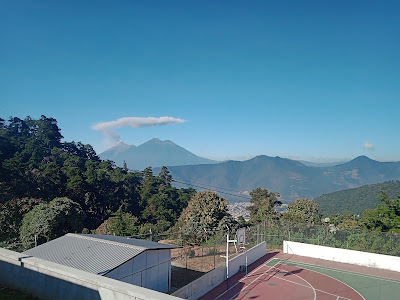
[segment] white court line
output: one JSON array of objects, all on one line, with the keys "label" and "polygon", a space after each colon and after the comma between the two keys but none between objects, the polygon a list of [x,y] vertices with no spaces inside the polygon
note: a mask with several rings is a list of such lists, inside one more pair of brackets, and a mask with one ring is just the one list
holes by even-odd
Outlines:
[{"label": "white court line", "polygon": [[[316,300],[316,296],[317,297],[315,288],[305,279],[295,274],[291,274],[294,275],[299,278],[303,280],[313,289],[314,295],[314,300]],[[287,272],[289,271],[287,271],[283,269],[282,269],[283,271]],[[277,278],[279,278],[278,276]]]},{"label": "white court line", "polygon": [[[362,299],[366,300],[363,295],[359,294],[361,293],[357,291],[358,290],[354,288],[340,280],[337,279],[331,276],[315,271],[306,268],[306,269],[314,272],[317,273],[321,274],[330,278],[339,282],[340,282],[345,285],[352,289],[358,294],[362,297]],[[311,265],[313,264],[308,264]]]},{"label": "white court line", "polygon": [[[215,300],[219,298],[225,294],[241,282],[247,277],[244,277],[241,279],[235,284],[227,290],[225,291],[217,297],[213,299]],[[248,274],[248,277],[253,273],[267,265],[265,265],[268,261],[264,263],[263,263],[257,268]],[[259,277],[263,275],[266,272],[267,272],[275,266],[276,264],[272,266],[266,271],[259,276]]]},{"label": "white court line", "polygon": [[[361,298],[365,300],[366,300],[363,295],[360,294],[360,292],[356,291],[358,290],[354,288],[345,283],[344,282],[333,277],[316,271],[310,270],[312,269],[307,269],[307,265],[310,266],[315,266],[317,265],[303,263],[299,263],[300,265],[303,264],[306,266],[305,269],[312,271],[316,273],[319,273],[323,275],[339,282],[345,285],[353,290],[358,294],[359,294]],[[325,269],[326,270],[330,268],[327,268],[321,267],[321,269]],[[286,260],[291,262],[295,262],[297,261]]]},{"label": "white court line", "polygon": [[[232,297],[229,299],[231,300],[241,293],[243,291],[249,286],[252,284],[262,276],[266,274],[268,272],[273,268],[274,268],[276,264],[273,266],[272,266],[267,270],[260,275],[250,283],[247,285],[245,287]],[[274,276],[269,276],[272,277]]]},{"label": "white court line", "polygon": [[[305,269],[322,275],[325,276],[332,278],[332,279],[337,281],[347,286],[356,292],[365,300],[366,300],[359,292],[350,286],[349,286],[343,282],[327,275],[309,269]],[[317,291],[333,296],[337,296],[337,299],[342,298],[347,300],[351,300],[351,299],[341,296],[335,295],[337,294],[332,294],[328,292],[318,289],[314,289]],[[307,286],[294,282],[284,278],[276,277],[274,277],[283,280],[300,285],[306,287],[308,287]],[[287,272],[291,272],[289,271],[287,271],[283,269],[281,269]],[[294,275],[296,276],[298,275],[292,274],[290,275]]]},{"label": "white court line", "polygon": [[329,267],[320,266],[313,264],[308,263],[300,262],[293,260],[285,260],[287,261],[299,264],[302,264],[306,266],[311,266],[322,269],[327,270],[332,270],[336,272],[347,274],[352,274],[368,278],[377,280],[381,280],[390,282],[395,283],[400,283],[400,280],[391,279],[374,275],[370,275],[356,272],[352,271],[349,271],[335,268]]}]

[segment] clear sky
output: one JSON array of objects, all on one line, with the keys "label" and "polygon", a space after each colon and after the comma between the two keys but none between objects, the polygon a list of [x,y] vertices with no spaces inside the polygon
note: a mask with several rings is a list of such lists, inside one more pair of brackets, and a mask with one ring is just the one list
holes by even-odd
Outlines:
[{"label": "clear sky", "polygon": [[400,159],[400,1],[172,1],[0,1],[0,117],[6,119],[10,116],[39,118],[42,114],[57,119],[66,141],[80,141],[91,144],[99,154],[120,139],[129,144],[138,145],[154,137],[168,139],[200,156],[216,159],[242,159],[261,154],[316,161],[334,161],[364,155],[383,161]]}]

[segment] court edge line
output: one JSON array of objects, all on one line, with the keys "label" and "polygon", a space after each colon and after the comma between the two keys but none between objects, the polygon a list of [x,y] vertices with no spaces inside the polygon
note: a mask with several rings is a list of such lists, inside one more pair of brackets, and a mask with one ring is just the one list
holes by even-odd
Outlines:
[{"label": "court edge line", "polygon": [[[358,294],[362,297],[362,299],[366,300],[364,296],[359,293],[356,289],[341,281],[328,275],[321,273],[317,271],[309,270],[311,269],[306,269],[306,270],[329,277],[330,278],[341,283],[355,291]],[[332,294],[328,292],[319,289],[315,289],[318,291],[323,293],[328,294],[332,296],[337,296],[337,297],[349,300],[351,300],[351,299],[341,296],[340,296],[336,294]],[[282,278],[276,277],[280,279],[289,281],[290,280]],[[291,272],[289,271],[287,271],[283,269],[281,269],[287,272]],[[297,276],[299,275],[294,274],[292,274]],[[302,277],[299,276],[301,279]],[[297,282],[292,282],[295,283]]]},{"label": "court edge line", "polygon": [[[356,272],[352,271],[343,270],[335,268],[329,267],[320,266],[313,264],[295,261],[296,260],[289,260],[291,259],[285,261],[290,261],[290,262],[302,264],[308,266],[313,266],[317,268],[331,270],[342,273],[358,275],[358,276],[367,277],[367,278],[381,280],[390,282],[395,283],[400,283],[400,280],[391,279],[374,275],[370,275]],[[385,270],[383,269],[378,269],[381,270]]]},{"label": "court edge line", "polygon": [[[235,284],[227,290],[220,294],[218,297],[214,298],[214,300],[215,300],[227,293],[229,291],[237,285],[245,278],[247,278],[248,277],[244,277],[241,279]],[[269,260],[263,263],[258,267],[249,273],[248,276],[249,276],[260,269],[265,266],[265,265]],[[266,272],[275,266],[276,265],[274,265],[270,267]],[[261,273],[260,277],[262,275]]]}]

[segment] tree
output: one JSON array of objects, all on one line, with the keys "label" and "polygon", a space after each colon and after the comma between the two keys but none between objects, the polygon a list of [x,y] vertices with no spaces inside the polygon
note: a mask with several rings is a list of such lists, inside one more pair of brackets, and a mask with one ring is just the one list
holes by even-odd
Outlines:
[{"label": "tree", "polygon": [[96,229],[96,234],[113,234],[119,236],[129,236],[137,233],[138,229],[138,218],[129,213],[123,212],[122,207],[120,207],[115,213]]},{"label": "tree", "polygon": [[28,213],[23,217],[22,224],[20,231],[20,238],[23,244],[24,248],[28,248],[33,245],[35,233],[37,236],[37,240],[39,244],[46,242],[50,240],[61,236],[69,232],[81,232],[85,216],[84,212],[79,204],[65,197],[61,198],[56,198],[47,204],[43,203],[36,206]]},{"label": "tree", "polygon": [[4,204],[0,203],[0,241],[13,238],[17,238],[19,235],[19,231],[24,215],[30,211],[34,207],[42,202],[40,199],[24,198],[21,199],[14,199],[9,201]]},{"label": "tree", "polygon": [[279,194],[271,192],[267,192],[269,190],[258,187],[258,188],[250,192],[251,198],[250,202],[254,204],[247,208],[250,212],[250,222],[255,223],[261,222],[275,217],[277,216],[276,207],[282,206],[282,202],[278,200]]},{"label": "tree", "polygon": [[293,202],[288,205],[286,213],[284,214],[284,218],[294,222],[303,223],[315,224],[320,221],[319,205],[314,201],[310,199],[304,198],[300,198]]},{"label": "tree", "polygon": [[223,198],[218,196],[216,193],[209,191],[202,191],[204,192],[199,192],[194,195],[189,202],[187,208],[184,209],[179,220],[179,225],[181,226],[183,233],[192,237],[194,241],[198,243],[202,240],[204,235],[215,230],[223,218],[228,215],[227,209],[228,201]]},{"label": "tree", "polygon": [[378,199],[382,203],[377,205],[376,209],[368,209],[363,212],[360,222],[364,228],[370,230],[386,232],[396,232],[400,233],[400,195],[394,200],[390,200],[387,194],[382,191]]}]

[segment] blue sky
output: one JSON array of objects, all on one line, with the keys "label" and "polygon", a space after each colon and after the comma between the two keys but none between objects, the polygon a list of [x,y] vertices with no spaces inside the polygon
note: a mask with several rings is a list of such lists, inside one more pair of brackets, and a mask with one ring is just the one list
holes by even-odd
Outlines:
[{"label": "blue sky", "polygon": [[0,117],[16,116],[22,118],[28,115],[37,118],[43,114],[57,119],[65,140],[91,143],[99,154],[113,142],[93,126],[125,118],[169,117],[185,121],[167,125],[140,128],[122,127],[112,129],[125,143],[138,145],[154,137],[171,140],[198,155],[215,159],[243,159],[261,154],[316,161],[333,161],[365,155],[378,160],[400,160],[400,1],[3,1],[0,13]]}]

